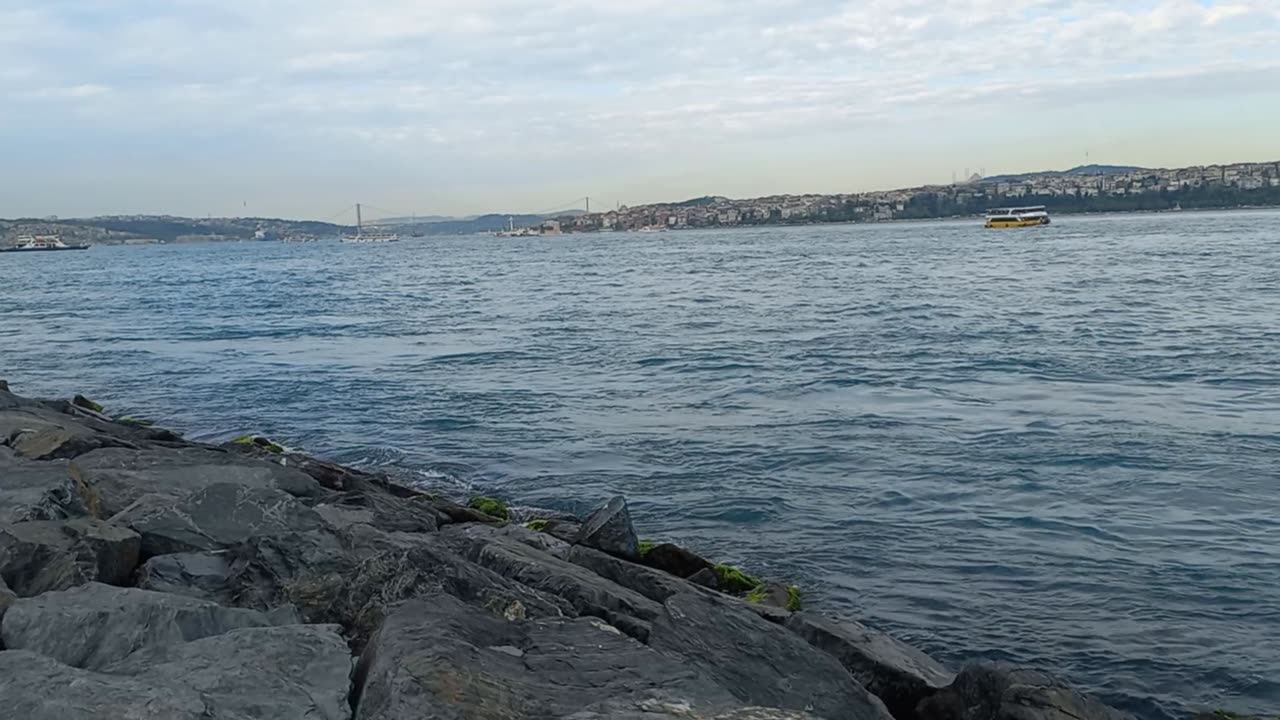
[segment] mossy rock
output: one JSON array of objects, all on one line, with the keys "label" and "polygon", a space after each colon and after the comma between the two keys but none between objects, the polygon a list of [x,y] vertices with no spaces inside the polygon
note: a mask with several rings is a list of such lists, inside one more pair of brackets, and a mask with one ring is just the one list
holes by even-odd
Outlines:
[{"label": "mossy rock", "polygon": [[774,583],[762,583],[747,593],[744,599],[753,603],[782,608],[790,612],[797,612],[802,609],[801,592],[797,586],[785,586]]},{"label": "mossy rock", "polygon": [[496,498],[485,496],[472,497],[467,506],[490,516],[504,520],[508,520],[510,515],[509,510],[506,504]]},{"label": "mossy rock", "polygon": [[787,592],[787,600],[785,609],[791,612],[798,612],[802,610],[802,600],[801,593],[798,587],[793,585],[788,587]]},{"label": "mossy rock", "polygon": [[548,528],[550,521],[546,519],[536,518],[525,523],[525,527],[534,531],[543,532]]},{"label": "mossy rock", "polygon": [[716,575],[719,589],[724,592],[736,594],[749,593],[761,586],[761,581],[735,567],[725,564],[716,564],[713,569]]},{"label": "mossy rock", "polygon": [[77,395],[72,399],[72,404],[78,407],[92,411],[101,414],[106,410],[104,406],[81,395]]},{"label": "mossy rock", "polygon": [[119,424],[131,427],[147,429],[155,426],[154,422],[145,418],[135,418],[127,415],[126,417],[118,418],[113,421]]},{"label": "mossy rock", "polygon": [[652,548],[658,544],[651,540],[640,540],[638,543],[638,551],[641,558],[645,557]]},{"label": "mossy rock", "polygon": [[231,444],[256,446],[274,454],[283,454],[285,451],[283,447],[267,438],[256,435],[244,435],[233,439]]}]

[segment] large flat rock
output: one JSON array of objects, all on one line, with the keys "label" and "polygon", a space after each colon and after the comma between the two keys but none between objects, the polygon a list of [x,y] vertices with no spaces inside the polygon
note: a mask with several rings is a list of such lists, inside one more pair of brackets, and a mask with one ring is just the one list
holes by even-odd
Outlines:
[{"label": "large flat rock", "polygon": [[98,669],[119,661],[138,649],[185,642],[223,633],[237,628],[267,626],[271,624],[266,616],[253,610],[221,607],[214,603],[176,595],[90,583],[65,591],[52,592],[14,602],[0,624],[0,635],[6,648],[31,650],[73,667]]},{"label": "large flat rock", "polygon": [[98,517],[111,517],[147,494],[159,494],[181,497],[215,484],[235,484],[258,488],[274,488],[298,497],[319,497],[324,491],[313,478],[295,469],[211,448],[191,446],[178,448],[153,447],[142,450],[108,448],[94,451],[76,458],[71,464],[71,471],[95,496]]},{"label": "large flat rock", "polygon": [[662,613],[660,605],[639,593],[610,581],[583,567],[555,557],[510,537],[499,528],[477,525],[446,527],[440,534],[470,560],[502,576],[539,591],[564,598],[575,608],[577,614],[598,617],[643,642],[648,638],[650,622]]},{"label": "large flat rock", "polygon": [[651,647],[681,658],[690,665],[702,669],[745,704],[809,712],[831,720],[893,720],[882,702],[857,684],[835,659],[810,645],[793,633],[749,611],[701,593],[681,593],[664,602],[664,614],[654,623],[649,643]]},{"label": "large flat rock", "polygon": [[347,720],[352,715],[347,700],[353,659],[337,625],[290,625],[281,627],[239,629],[189,642],[146,647],[104,669],[108,674],[132,676],[159,687],[190,688],[196,691],[217,718],[269,718],[273,720]]},{"label": "large flat rock", "polygon": [[202,488],[179,500],[165,495],[151,494],[141,498],[112,518],[113,523],[129,527],[142,536],[142,554],[146,557],[174,553],[221,550],[243,542],[252,537],[315,530],[324,527],[324,521],[315,511],[287,493],[271,488],[229,483],[214,483]]},{"label": "large flat rock", "polygon": [[953,681],[955,675],[925,653],[886,634],[852,621],[837,621],[808,611],[793,615],[785,626],[811,644],[836,658],[862,686],[882,700],[897,720],[913,720],[919,703]]},{"label": "large flat rock", "polygon": [[1047,673],[1000,662],[974,663],[963,668],[949,687],[924,700],[917,709],[918,717],[930,720],[1132,720],[1128,716],[1075,689],[1063,681]]},{"label": "large flat rock", "polygon": [[230,599],[230,589],[228,579],[229,569],[226,554],[213,552],[179,553],[154,556],[146,561],[139,570],[137,584],[140,589],[182,595],[227,604]]},{"label": "large flat rock", "polygon": [[212,720],[214,716],[206,713],[208,708],[197,692],[190,688],[159,685],[140,679],[107,675],[70,667],[51,658],[29,651],[0,651],[0,706],[7,717],[25,720]]},{"label": "large flat rock", "polygon": [[62,590],[93,581],[116,585],[127,584],[139,562],[141,537],[132,530],[91,518],[78,518],[70,520],[37,521],[14,524],[0,524],[0,575],[18,595],[26,597],[54,590]]},{"label": "large flat rock", "polygon": [[33,462],[15,456],[9,448],[0,447],[0,523],[14,523],[38,520],[54,520],[83,516],[88,513],[75,482],[70,474],[66,461]]},{"label": "large flat rock", "polygon": [[595,618],[510,621],[443,594],[402,603],[392,612],[361,658],[355,677],[358,698],[356,717],[360,720],[429,720],[437,718],[553,718],[593,712],[593,706],[622,704],[683,707],[687,717],[710,716],[740,704],[705,673],[660,654]]}]

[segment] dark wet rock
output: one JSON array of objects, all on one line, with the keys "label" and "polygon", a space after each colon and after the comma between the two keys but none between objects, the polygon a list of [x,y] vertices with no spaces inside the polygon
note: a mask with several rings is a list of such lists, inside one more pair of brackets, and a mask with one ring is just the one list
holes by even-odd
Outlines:
[{"label": "dark wet rock", "polygon": [[709,561],[686,549],[670,543],[662,543],[654,546],[645,553],[641,561],[646,566],[664,571],[677,577],[687,579],[704,570],[711,571],[714,579],[714,564]]},{"label": "dark wet rock", "polygon": [[137,588],[186,596],[227,604],[230,599],[228,579],[229,568],[224,553],[201,552],[197,553],[179,553],[154,556],[145,562],[138,572]]},{"label": "dark wet rock", "polygon": [[891,716],[881,702],[854,681],[835,659],[811,646],[795,634],[765,620],[745,609],[702,593],[683,593],[666,600],[662,617],[653,623],[649,644],[656,649],[683,657],[691,665],[702,669],[743,702],[752,705],[807,711],[828,719],[891,720]]},{"label": "dark wet rock", "polygon": [[928,716],[916,716],[915,711],[920,702],[951,683],[955,675],[924,653],[888,635],[852,621],[837,621],[812,613],[804,612],[793,615],[785,626],[806,641],[837,659],[859,684],[882,700],[897,720],[928,720]]},{"label": "dark wet rock", "polygon": [[55,520],[83,516],[89,513],[75,482],[70,475],[66,461],[32,462],[15,457],[5,448],[0,448],[0,523],[14,523],[39,520]]},{"label": "dark wet rock", "polygon": [[715,589],[718,587],[718,579],[714,571],[709,568],[703,568],[687,578],[689,582],[706,588]]},{"label": "dark wet rock", "polygon": [[581,532],[581,523],[574,521],[550,519],[540,532],[566,543],[572,544],[576,542]]},{"label": "dark wet rock", "polygon": [[700,670],[663,656],[594,618],[560,619],[514,622],[464,604],[450,596],[434,596],[400,604],[391,614],[363,654],[354,677],[357,720],[422,720],[469,717],[619,717],[609,709],[624,705],[658,708],[684,708],[685,717],[712,716],[739,703]]},{"label": "dark wet rock", "polygon": [[454,503],[442,498],[433,498],[429,501],[441,516],[444,524],[464,524],[468,523],[501,524],[500,519],[475,509]]},{"label": "dark wet rock", "polygon": [[344,494],[334,500],[315,507],[331,526],[339,529],[352,524],[368,524],[382,530],[417,533],[434,532],[440,526],[440,516],[428,496],[418,496],[410,498],[398,498],[379,491],[363,491]]},{"label": "dark wet rock", "polygon": [[604,506],[592,513],[583,524],[576,542],[616,556],[638,561],[640,559],[639,542],[633,525],[625,498],[619,496],[613,498]]},{"label": "dark wet rock", "polygon": [[916,717],[932,720],[1129,720],[1129,716],[1105,705],[1099,701],[1078,691],[1048,673],[1022,668],[1006,663],[977,663],[964,667],[951,685],[921,702],[916,711]]},{"label": "dark wet rock", "polygon": [[268,626],[270,622],[263,614],[252,610],[221,607],[214,603],[183,596],[91,583],[70,589],[17,600],[5,615],[0,633],[6,648],[30,650],[75,667],[98,669],[123,659],[140,648],[190,641],[244,627]]},{"label": "dark wet rock", "polygon": [[213,449],[192,446],[183,448],[150,448],[140,451],[116,448],[98,450],[76,458],[70,465],[72,474],[93,494],[97,517],[109,517],[118,513],[146,494],[160,494],[181,497],[214,484],[235,484],[258,488],[275,488],[300,498],[319,498],[324,491],[315,480],[298,470]]},{"label": "dark wet rock", "polygon": [[215,718],[269,718],[273,720],[340,720],[351,717],[347,699],[352,661],[347,645],[334,625],[294,625],[278,627],[240,629],[183,643],[149,646],[104,669],[108,674],[139,677],[163,687],[196,689]]},{"label": "dark wet rock", "polygon": [[241,604],[264,609],[292,604],[306,621],[342,624],[352,636],[354,645],[359,647],[381,622],[387,605],[421,595],[443,592],[499,613],[509,611],[528,617],[555,617],[575,613],[569,602],[512,581],[462,558],[435,535],[382,532],[359,524],[340,533],[316,532],[280,537],[255,538],[236,549],[230,572],[232,591]]},{"label": "dark wet rock", "polygon": [[[2,626],[3,618],[9,608],[18,598],[16,594],[7,585],[2,577],[0,577],[0,626]],[[3,650],[3,643],[0,641],[0,650]]]},{"label": "dark wet rock", "polygon": [[98,403],[87,398],[80,394],[76,394],[72,399],[71,404],[79,408],[91,411],[96,414],[100,415],[105,411],[105,407]]},{"label": "dark wet rock", "polygon": [[745,707],[727,711],[713,715],[695,715],[693,709],[687,703],[648,699],[637,701],[624,700],[599,703],[590,709],[566,716],[566,720],[661,720],[668,719],[691,720],[824,720],[808,713],[773,708]]},{"label": "dark wet rock", "polygon": [[217,717],[206,713],[207,708],[197,692],[191,688],[167,686],[140,678],[113,676],[70,667],[53,659],[28,651],[0,651],[0,705],[8,717],[30,720],[102,720],[118,718],[132,720],[212,720]]},{"label": "dark wet rock", "polygon": [[139,562],[141,537],[133,530],[90,518],[78,518],[69,520],[28,522],[10,525],[0,525],[0,575],[19,596],[27,597],[49,591],[66,589],[91,581],[115,585],[127,584]]},{"label": "dark wet rock", "polygon": [[225,549],[253,537],[319,529],[325,525],[320,515],[287,493],[275,489],[234,484],[210,484],[181,500],[155,494],[144,496],[112,518],[112,522],[132,528],[142,536],[143,557],[176,553]]},{"label": "dark wet rock", "polygon": [[562,560],[510,538],[496,529],[479,526],[461,526],[442,530],[441,535],[471,561],[526,586],[567,600],[579,614],[598,617],[643,642],[648,638],[649,622],[661,614],[661,606],[633,590],[620,586],[581,566]]}]

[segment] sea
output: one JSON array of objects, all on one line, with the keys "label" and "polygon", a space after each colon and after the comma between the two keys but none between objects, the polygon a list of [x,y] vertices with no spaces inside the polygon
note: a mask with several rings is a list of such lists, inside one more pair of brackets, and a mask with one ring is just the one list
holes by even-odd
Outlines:
[{"label": "sea", "polygon": [[616,493],[628,497],[642,538],[679,542],[713,558],[801,587],[807,607],[886,629],[954,667],[975,659],[1002,659],[1051,670],[1145,720],[1173,720],[1202,707],[1280,715],[1280,211],[1058,217],[1050,227],[986,231],[973,221],[779,227],[637,234],[414,238],[386,245],[243,243],[91,248],[88,252],[0,255],[0,373],[19,394],[66,397],[80,391],[121,414],[145,417],[209,442],[251,431],[339,461],[374,467],[457,495],[496,494],[523,508],[584,512]]}]

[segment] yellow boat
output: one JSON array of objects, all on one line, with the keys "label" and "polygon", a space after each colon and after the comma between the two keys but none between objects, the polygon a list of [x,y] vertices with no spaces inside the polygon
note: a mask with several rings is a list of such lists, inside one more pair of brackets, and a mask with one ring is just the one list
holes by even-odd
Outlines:
[{"label": "yellow boat", "polygon": [[1002,208],[989,210],[986,220],[985,228],[993,228],[1023,227],[1047,225],[1051,222],[1045,206],[1030,206],[1028,207]]}]

